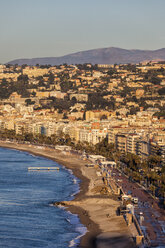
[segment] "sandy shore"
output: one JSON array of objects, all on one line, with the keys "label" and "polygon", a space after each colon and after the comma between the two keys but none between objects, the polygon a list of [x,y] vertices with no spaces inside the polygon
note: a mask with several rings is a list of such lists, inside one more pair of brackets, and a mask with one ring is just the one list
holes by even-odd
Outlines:
[{"label": "sandy shore", "polygon": [[82,224],[86,226],[88,231],[81,239],[80,247],[89,248],[95,248],[120,247],[120,248],[124,247],[128,248],[130,247],[134,247],[134,243],[132,242],[131,235],[124,220],[122,216],[116,216],[116,210],[119,205],[119,203],[110,192],[106,192],[106,194],[100,193],[100,189],[104,189],[104,185],[101,178],[96,173],[96,168],[88,168],[84,165],[88,162],[83,160],[76,154],[69,154],[65,152],[61,152],[50,148],[31,145],[25,144],[9,143],[0,141],[0,146],[3,147],[25,151],[29,152],[36,155],[43,156],[47,158],[51,159],[64,166],[72,170],[75,176],[81,180],[80,187],[80,192],[76,195],[74,200],[69,202],[64,202],[66,205],[68,210],[78,215]]}]

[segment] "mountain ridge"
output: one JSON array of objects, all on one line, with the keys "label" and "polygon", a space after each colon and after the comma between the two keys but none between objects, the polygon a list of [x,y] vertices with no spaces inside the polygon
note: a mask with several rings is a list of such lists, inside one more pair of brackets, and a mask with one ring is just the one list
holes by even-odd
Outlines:
[{"label": "mountain ridge", "polygon": [[161,48],[156,50],[149,50],[131,49],[127,49],[115,47],[109,47],[105,48],[102,48],[87,50],[69,54],[63,56],[55,57],[30,58],[16,59],[8,62],[7,64],[16,64],[21,65],[25,64],[30,65],[37,65],[35,64],[43,65],[47,64],[54,65],[58,65],[66,63],[69,64],[81,64],[85,63],[98,64],[118,64],[133,63],[137,63],[145,61],[158,60],[165,60],[165,48]]}]

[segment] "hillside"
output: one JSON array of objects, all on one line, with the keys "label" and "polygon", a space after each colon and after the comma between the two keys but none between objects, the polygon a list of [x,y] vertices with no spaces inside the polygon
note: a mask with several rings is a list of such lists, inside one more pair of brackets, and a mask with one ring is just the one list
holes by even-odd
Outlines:
[{"label": "hillside", "polygon": [[59,57],[46,57],[42,58],[22,59],[18,59],[11,61],[8,62],[8,64],[16,64],[21,65],[25,64],[30,65],[34,65],[38,64],[43,65],[45,64],[56,65],[67,63],[68,64],[81,64],[85,63],[100,64],[115,64],[134,63],[138,63],[143,61],[160,60],[165,60],[165,48],[160,49],[156,50],[130,50],[112,47],[108,48],[96,49],[91,50],[74,53]]}]

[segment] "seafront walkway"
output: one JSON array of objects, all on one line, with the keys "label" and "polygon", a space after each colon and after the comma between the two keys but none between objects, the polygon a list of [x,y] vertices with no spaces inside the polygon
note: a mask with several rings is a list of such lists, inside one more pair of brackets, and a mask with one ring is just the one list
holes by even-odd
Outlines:
[{"label": "seafront walkway", "polygon": [[[132,197],[137,197],[138,199],[138,204],[136,204],[134,209],[137,220],[144,235],[145,240],[148,246],[149,247],[156,246],[165,247],[165,210],[161,209],[158,205],[158,201],[149,195],[141,186],[136,183],[129,181],[129,180],[125,175],[120,173],[116,168],[112,171],[114,172],[114,176],[113,176],[116,181],[118,186],[122,188],[125,194],[126,193],[131,192]],[[142,212],[143,219],[140,218]]]},{"label": "seafront walkway", "polygon": [[[146,242],[144,238],[144,236],[140,226],[135,215],[133,213],[129,213],[126,209],[124,216],[124,218],[128,226],[128,228],[137,246],[142,246],[147,243]],[[119,186],[119,185],[115,179],[112,175],[113,175],[112,170],[110,174],[105,172],[106,170],[104,169],[102,173],[103,175],[103,181],[106,186],[109,187],[112,193],[113,194],[119,196],[121,191],[122,192],[124,193],[124,191],[122,188],[122,186]],[[113,174],[116,175],[116,173]]]}]

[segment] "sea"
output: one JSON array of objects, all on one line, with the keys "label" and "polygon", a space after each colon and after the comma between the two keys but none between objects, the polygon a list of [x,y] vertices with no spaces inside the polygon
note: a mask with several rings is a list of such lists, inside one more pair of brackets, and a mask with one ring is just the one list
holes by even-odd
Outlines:
[{"label": "sea", "polygon": [[[78,247],[81,237],[86,233],[86,228],[80,222],[78,216],[67,211],[65,208],[56,207],[52,204],[57,201],[72,200],[77,192],[79,191],[79,179],[74,176],[72,172],[61,165],[53,161],[46,158],[32,155],[28,153],[12,149],[0,148],[0,248],[37,248],[41,247],[46,248],[59,248]],[[28,167],[59,167],[59,171],[44,170],[28,171]]]}]

